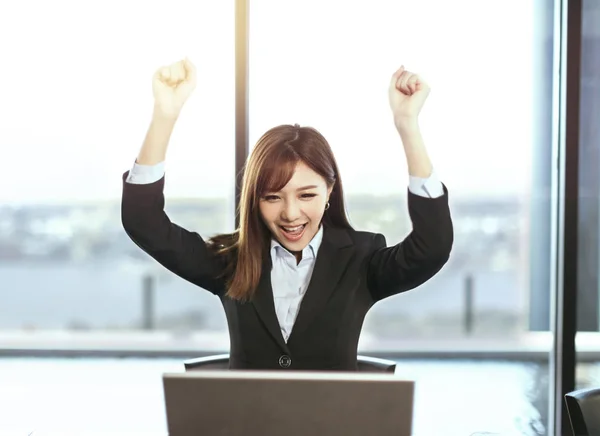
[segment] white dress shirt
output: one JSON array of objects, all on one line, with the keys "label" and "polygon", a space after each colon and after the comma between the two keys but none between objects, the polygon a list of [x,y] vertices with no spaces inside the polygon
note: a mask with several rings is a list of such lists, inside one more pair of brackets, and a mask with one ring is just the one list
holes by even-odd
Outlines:
[{"label": "white dress shirt", "polygon": [[[294,255],[288,251],[273,238],[270,250],[272,262],[271,279],[275,310],[280,326],[283,338],[287,342],[294,324],[303,298],[309,284],[316,261],[317,254],[323,237],[323,226],[317,233],[302,252],[302,259],[298,264]],[[135,184],[147,184],[156,182],[164,176],[165,170],[165,161],[153,165],[140,165],[135,162],[125,182]],[[422,178],[409,176],[409,190],[413,194],[429,198],[436,198],[443,195],[443,187],[434,171],[429,178]]]},{"label": "white dress shirt", "polygon": [[301,261],[297,263],[296,257],[286,249],[276,240],[272,238],[270,251],[272,262],[271,279],[275,309],[284,340],[287,342],[298,313],[300,305],[308,287],[316,261],[317,254],[323,237],[323,226],[319,230],[307,246],[303,249]]}]

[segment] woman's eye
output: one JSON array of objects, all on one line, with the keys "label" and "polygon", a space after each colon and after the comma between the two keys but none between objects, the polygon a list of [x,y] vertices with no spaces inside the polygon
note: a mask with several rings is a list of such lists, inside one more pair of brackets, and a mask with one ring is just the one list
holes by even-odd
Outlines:
[{"label": "woman's eye", "polygon": [[300,197],[307,199],[311,198],[316,197],[317,194],[312,193],[308,193],[306,194],[302,194],[302,196]]},{"label": "woman's eye", "polygon": [[264,197],[265,200],[270,201],[274,201],[278,199],[279,198],[275,195],[268,195]]}]

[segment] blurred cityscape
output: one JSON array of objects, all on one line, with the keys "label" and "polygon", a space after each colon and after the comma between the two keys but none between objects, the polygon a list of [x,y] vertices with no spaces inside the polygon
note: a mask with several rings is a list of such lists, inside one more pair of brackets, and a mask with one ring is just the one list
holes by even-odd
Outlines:
[{"label": "blurred cityscape", "polygon": [[[14,330],[75,329],[153,329],[187,331],[225,331],[226,323],[218,299],[172,274],[147,256],[126,235],[121,226],[119,201],[104,203],[18,206],[0,206],[0,329]],[[527,258],[527,205],[515,199],[454,200],[451,205],[455,229],[455,242],[451,258],[440,274],[418,289],[379,302],[368,315],[363,331],[385,337],[423,337],[432,336],[455,337],[470,335],[507,337],[527,330],[528,303]],[[347,197],[350,218],[354,228],[384,233],[389,246],[398,242],[411,231],[405,196],[351,196]],[[204,237],[228,230],[225,226],[231,214],[229,200],[201,200],[167,199],[166,210],[173,222],[200,233]]]}]

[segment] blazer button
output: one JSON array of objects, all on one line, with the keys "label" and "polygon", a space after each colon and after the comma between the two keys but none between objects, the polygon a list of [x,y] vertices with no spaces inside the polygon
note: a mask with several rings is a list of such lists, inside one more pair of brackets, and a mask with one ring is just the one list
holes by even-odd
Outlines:
[{"label": "blazer button", "polygon": [[292,361],[290,356],[286,355],[282,355],[279,359],[279,363],[280,367],[285,368],[289,368],[291,365]]}]

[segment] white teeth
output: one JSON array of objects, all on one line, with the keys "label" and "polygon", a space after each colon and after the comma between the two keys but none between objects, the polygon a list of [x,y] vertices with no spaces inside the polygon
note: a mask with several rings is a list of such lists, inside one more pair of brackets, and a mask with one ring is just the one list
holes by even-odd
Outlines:
[{"label": "white teeth", "polygon": [[288,232],[294,232],[299,230],[303,228],[305,226],[303,225],[299,225],[301,226],[293,227],[284,227],[282,226],[283,229]]}]

